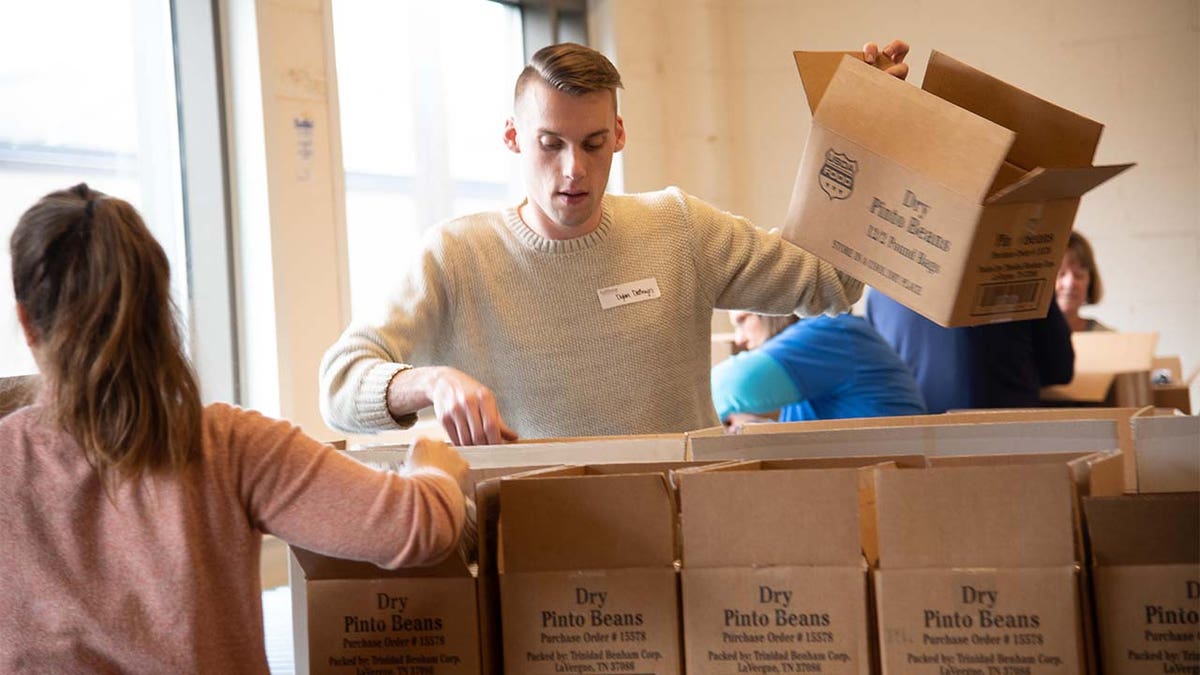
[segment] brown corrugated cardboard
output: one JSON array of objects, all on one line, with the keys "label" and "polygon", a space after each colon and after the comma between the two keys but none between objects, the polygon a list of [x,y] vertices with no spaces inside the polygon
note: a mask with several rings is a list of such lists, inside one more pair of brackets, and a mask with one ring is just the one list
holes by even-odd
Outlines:
[{"label": "brown corrugated cardboard", "polygon": [[[860,539],[860,487],[874,488],[873,476],[863,482],[857,469],[820,467],[824,464],[852,464],[846,461],[803,460],[796,462],[748,462],[678,473],[681,515],[683,619],[687,672],[694,673],[792,672],[867,673],[872,671],[867,572]],[[921,458],[906,458],[921,463]]]},{"label": "brown corrugated cardboard", "polygon": [[935,51],[927,67],[922,91],[841,53],[795,52],[795,59],[813,111],[812,126],[795,184],[783,236],[941,325],[960,326],[1045,316],[1081,195],[1131,166],[1090,166],[1103,126],[1033,96]]},{"label": "brown corrugated cardboard", "polygon": [[1176,492],[1189,492],[1200,491],[1200,417],[1175,414],[1157,415],[1154,410],[1146,410],[1131,418],[1135,448],[1134,455],[1136,474],[1136,491],[1143,493]]},{"label": "brown corrugated cardboard", "polygon": [[1200,493],[1088,498],[1083,501],[1091,550],[1091,561],[1102,672],[1108,673],[1187,673],[1200,671]]},{"label": "brown corrugated cardboard", "polygon": [[1188,379],[1183,376],[1181,359],[1177,356],[1161,356],[1154,359],[1151,383],[1154,407],[1178,409],[1185,414],[1191,414],[1192,410],[1190,394],[1190,388],[1197,371]]},{"label": "brown corrugated cardboard", "polygon": [[296,672],[355,673],[377,670],[425,672],[437,675],[463,675],[481,673],[475,579],[457,553],[440,565],[430,568],[388,571],[367,563],[334,559],[292,547],[290,558]]},{"label": "brown corrugated cardboard", "polygon": [[689,457],[699,460],[766,459],[877,455],[1002,454],[1014,452],[1088,452],[1121,448],[1123,437],[1129,439],[1127,422],[1121,422],[1119,414],[1086,416],[1073,413],[1058,417],[1048,410],[1030,415],[1030,421],[1015,421],[1019,416],[1006,413],[986,414],[940,415],[747,425],[740,434],[726,434],[717,427],[688,434]]},{"label": "brown corrugated cardboard", "polygon": [[1006,466],[1028,464],[1055,464],[1066,465],[1070,471],[1079,496],[1116,496],[1123,493],[1123,458],[1121,452],[1109,451],[1093,453],[1066,452],[1060,453],[1018,453],[999,455],[981,455],[937,456],[928,458],[928,466],[933,467],[972,466]]},{"label": "brown corrugated cardboard", "polygon": [[[293,634],[298,672],[357,672],[361,670],[388,669],[440,674],[501,672],[495,562],[495,527],[497,504],[493,486],[500,475],[525,475],[538,467],[471,469],[467,481],[475,485],[479,538],[478,561],[469,566],[457,553],[436,567],[384,570],[368,563],[336,559],[292,547],[290,551],[289,569],[293,614]],[[407,450],[378,450],[350,453],[357,460],[377,468],[396,470],[403,466]],[[407,621],[413,616],[430,618],[424,623]],[[413,633],[415,625],[429,629],[423,633]]]},{"label": "brown corrugated cardboard", "polygon": [[[1025,464],[1055,464],[1066,466],[1074,483],[1076,499],[1085,496],[1113,496],[1122,494],[1124,485],[1123,468],[1123,459],[1120,452],[1105,452],[1101,453],[1056,453],[933,457],[929,459],[929,466],[1001,466]],[[1096,639],[1092,622],[1088,620],[1092,613],[1093,602],[1091,596],[1086,591],[1086,581],[1080,585],[1079,599],[1084,643],[1090,664],[1094,664],[1094,657]],[[1085,548],[1082,520],[1082,509],[1078,501],[1073,503],[1072,516],[1077,559],[1083,560]],[[1081,571],[1081,578],[1086,578],[1086,568]],[[1089,672],[1094,672],[1094,668],[1089,667]]]},{"label": "brown corrugated cardboard", "polygon": [[1022,465],[937,468],[880,472],[878,502],[880,561],[875,577],[882,669],[884,673],[1019,672],[1026,673],[1077,673],[1085,670],[1073,511],[1073,481],[1066,465],[1038,463]]},{"label": "brown corrugated cardboard", "polygon": [[1128,407],[1142,407],[1154,403],[1150,380],[1158,333],[1118,333],[1093,331],[1072,333],[1072,344],[1076,355],[1074,378],[1069,384],[1044,387],[1041,396],[1048,401]]},{"label": "brown corrugated cardboard", "polygon": [[675,526],[675,495],[665,473],[603,474],[604,467],[583,467],[563,470],[554,476],[501,481],[500,572],[505,672],[529,674],[579,672],[681,673]]},{"label": "brown corrugated cardboard", "polygon": [[788,423],[773,423],[750,425],[742,429],[742,434],[772,433],[792,431],[882,427],[932,426],[954,424],[997,423],[1084,420],[1112,420],[1117,422],[1117,447],[1123,451],[1133,453],[1132,431],[1128,420],[1141,408],[1137,407],[1105,408],[1056,408],[999,409],[981,409],[949,411],[943,414],[868,418],[845,420],[825,420]]},{"label": "brown corrugated cardboard", "polygon": [[[494,468],[605,463],[683,461],[686,451],[686,437],[682,434],[534,439],[509,444],[462,447],[457,449],[473,468]],[[361,461],[371,461],[379,452],[381,457],[395,458],[394,452],[407,452],[407,445],[386,445],[354,451],[353,455]]]}]

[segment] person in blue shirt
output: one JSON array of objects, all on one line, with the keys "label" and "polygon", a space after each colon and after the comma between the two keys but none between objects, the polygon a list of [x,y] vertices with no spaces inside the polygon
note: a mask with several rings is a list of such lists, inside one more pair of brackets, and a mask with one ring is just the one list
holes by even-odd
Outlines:
[{"label": "person in blue shirt", "polygon": [[887,343],[861,318],[847,314],[808,318],[765,316],[743,312],[732,312],[738,346],[747,349],[714,366],[711,379],[714,404],[723,422],[740,422],[747,415],[761,415],[780,409],[780,421],[791,421],[922,414],[927,411],[912,374]]},{"label": "person in blue shirt", "polygon": [[1046,318],[945,329],[881,293],[872,290],[867,301],[866,317],[871,326],[891,345],[913,372],[930,413],[959,409],[1039,407],[1042,386],[1068,383],[1073,379],[1075,357],[1068,324],[1057,304],[1051,299]]}]

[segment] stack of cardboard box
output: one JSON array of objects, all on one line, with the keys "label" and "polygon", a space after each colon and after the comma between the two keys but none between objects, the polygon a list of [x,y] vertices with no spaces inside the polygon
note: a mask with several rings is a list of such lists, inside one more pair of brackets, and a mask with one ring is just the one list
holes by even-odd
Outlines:
[{"label": "stack of cardboard box", "polygon": [[[413,672],[690,672],[875,672],[945,672],[990,666],[1048,673],[1094,671],[1098,652],[1110,661],[1104,672],[1133,672],[1129,654],[1159,654],[1155,668],[1188,666],[1197,646],[1195,582],[1200,578],[1195,535],[1200,474],[1200,418],[1143,410],[1095,408],[961,413],[933,416],[761,425],[731,436],[712,429],[673,437],[568,440],[465,451],[482,462],[511,465],[474,470],[482,543],[477,566],[453,559],[434,569],[393,573],[295,550],[293,569],[298,665],[320,673],[404,664]],[[595,459],[608,449],[618,463],[560,466],[570,455]],[[1120,641],[1126,636],[1165,635],[1172,643],[1155,647]],[[1086,559],[1078,496],[1085,496],[1092,555]],[[364,459],[403,458],[398,450],[354,453]],[[1089,568],[1095,570],[1095,596],[1085,593]],[[363,641],[387,639],[378,655]]]},{"label": "stack of cardboard box", "polygon": [[1200,418],[1174,414],[1156,415],[1150,410],[1132,418],[1135,442],[1134,493],[1115,497],[1093,497],[1083,500],[1090,546],[1099,653],[1103,673],[1177,673],[1200,672]]}]

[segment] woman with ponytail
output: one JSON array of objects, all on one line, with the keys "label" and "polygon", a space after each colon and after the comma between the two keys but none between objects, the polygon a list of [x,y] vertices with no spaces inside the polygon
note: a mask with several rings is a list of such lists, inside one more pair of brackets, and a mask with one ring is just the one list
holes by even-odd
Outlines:
[{"label": "woman with ponytail", "polygon": [[263,641],[259,557],[261,533],[270,533],[309,550],[390,567],[433,564],[454,550],[466,518],[461,486],[467,464],[444,443],[418,442],[403,475],[372,470],[303,435],[297,427],[224,404],[202,405],[170,299],[168,259],[135,210],[127,203],[81,185],[45,196],[22,216],[9,244],[18,316],[40,371],[41,385],[36,401],[0,420],[0,672],[268,672]]}]

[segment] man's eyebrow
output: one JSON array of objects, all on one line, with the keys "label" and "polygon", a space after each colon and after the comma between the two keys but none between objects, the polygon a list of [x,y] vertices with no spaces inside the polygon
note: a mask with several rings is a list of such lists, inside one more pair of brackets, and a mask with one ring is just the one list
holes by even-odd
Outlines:
[{"label": "man's eyebrow", "polygon": [[[541,136],[546,135],[557,137],[563,136],[558,132],[550,129],[542,128],[537,129],[537,135]],[[588,139],[602,135],[607,135],[612,130],[606,129],[601,129],[592,132],[586,135],[584,139]]]}]

